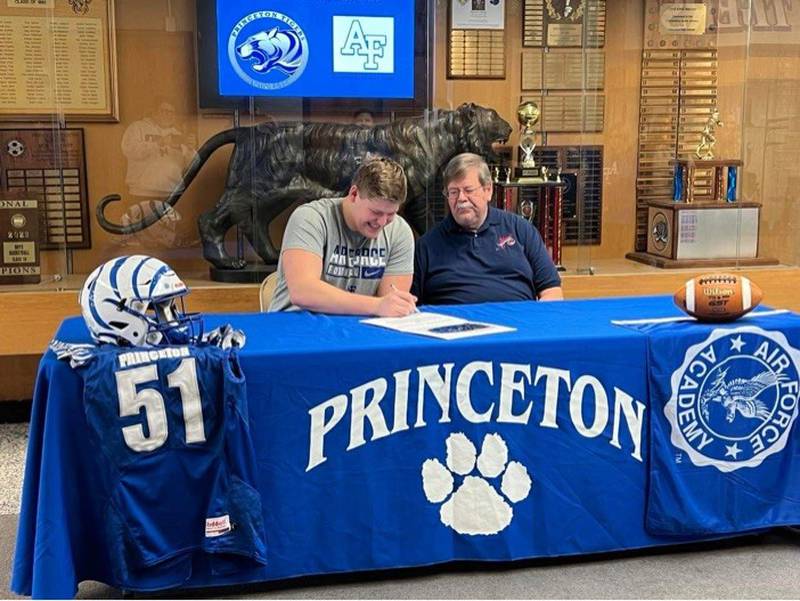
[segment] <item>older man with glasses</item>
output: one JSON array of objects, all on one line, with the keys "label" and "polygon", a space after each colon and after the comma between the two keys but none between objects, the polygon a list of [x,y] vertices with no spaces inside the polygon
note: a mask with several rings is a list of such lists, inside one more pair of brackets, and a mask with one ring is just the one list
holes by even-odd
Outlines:
[{"label": "older man with glasses", "polygon": [[456,304],[524,300],[563,300],[560,277],[538,231],[520,216],[491,207],[492,183],[488,166],[480,155],[464,153],[451,159],[444,171],[444,184],[450,215],[417,241],[412,292],[421,304]]}]

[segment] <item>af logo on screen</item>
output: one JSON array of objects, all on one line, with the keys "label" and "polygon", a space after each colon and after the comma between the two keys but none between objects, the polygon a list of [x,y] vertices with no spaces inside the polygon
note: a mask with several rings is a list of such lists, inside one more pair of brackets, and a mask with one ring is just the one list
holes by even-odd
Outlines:
[{"label": "af logo on screen", "polygon": [[733,329],[715,329],[705,341],[688,348],[683,363],[671,376],[671,397],[664,410],[671,427],[671,442],[687,454],[696,466],[712,466],[723,472],[730,472],[743,467],[758,467],[767,457],[784,449],[798,412],[798,382],[800,370],[800,352],[791,346],[782,333],[750,326]]},{"label": "af logo on screen", "polygon": [[394,73],[394,17],[340,16],[333,16],[333,72],[368,73]]},{"label": "af logo on screen", "polygon": [[228,38],[227,54],[232,67],[239,77],[250,86],[266,90],[275,90],[289,86],[301,76],[307,64],[309,55],[309,46],[304,31],[291,17],[275,11],[256,11],[242,18],[233,28]]}]

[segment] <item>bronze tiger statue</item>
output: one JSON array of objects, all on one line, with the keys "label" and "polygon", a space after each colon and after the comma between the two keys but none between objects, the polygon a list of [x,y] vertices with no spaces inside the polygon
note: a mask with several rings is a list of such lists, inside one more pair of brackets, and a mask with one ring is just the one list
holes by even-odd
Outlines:
[{"label": "bronze tiger statue", "polygon": [[148,215],[140,221],[124,225],[110,222],[104,214],[107,204],[120,200],[120,195],[107,195],[97,205],[97,218],[102,228],[114,234],[130,234],[141,231],[157,222],[165,211],[176,204],[213,152],[227,144],[236,144],[229,164],[224,192],[213,209],[201,215],[198,223],[204,258],[219,269],[238,269],[244,267],[244,261],[229,256],[224,247],[225,234],[233,225],[238,225],[257,254],[268,264],[276,264],[280,253],[269,240],[268,224],[294,202],[344,195],[359,164],[370,155],[382,155],[398,161],[404,168],[408,182],[408,200],[403,214],[418,233],[426,230],[426,189],[433,185],[437,172],[455,155],[462,152],[474,152],[489,159],[496,158],[491,145],[506,142],[513,128],[494,111],[474,104],[464,104],[454,110],[439,110],[428,116],[405,118],[387,124],[368,127],[331,123],[263,123],[255,126],[234,128],[212,136],[199,150],[178,184],[161,206],[163,210]]}]

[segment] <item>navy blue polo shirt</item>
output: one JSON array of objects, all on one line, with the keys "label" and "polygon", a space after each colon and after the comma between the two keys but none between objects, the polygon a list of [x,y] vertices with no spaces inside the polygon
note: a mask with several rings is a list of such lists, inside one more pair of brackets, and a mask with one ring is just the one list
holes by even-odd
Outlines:
[{"label": "navy blue polo shirt", "polygon": [[487,218],[477,232],[462,229],[450,215],[417,241],[415,256],[415,269],[412,291],[418,298],[418,304],[461,304],[502,301],[535,300],[541,291],[561,285],[561,280],[538,231],[528,222],[518,215],[490,207]]}]

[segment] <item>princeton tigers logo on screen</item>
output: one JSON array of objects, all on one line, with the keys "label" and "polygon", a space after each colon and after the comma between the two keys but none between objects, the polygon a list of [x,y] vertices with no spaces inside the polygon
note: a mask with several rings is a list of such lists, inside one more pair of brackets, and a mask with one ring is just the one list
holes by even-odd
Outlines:
[{"label": "princeton tigers logo on screen", "polygon": [[800,374],[800,352],[791,346],[782,333],[751,326],[732,329],[717,329],[704,341],[689,348],[680,367],[671,376],[671,397],[664,410],[671,427],[671,442],[678,448],[687,453],[694,464],[700,466],[713,466],[725,473],[744,467],[757,467],[769,456],[783,450],[798,412],[798,378]]},{"label": "princeton tigers logo on screen", "polygon": [[308,62],[309,46],[304,30],[290,17],[275,11],[256,11],[240,20],[233,28],[228,39],[228,58],[235,72],[247,84],[259,89],[272,90],[283,88],[292,84],[301,76]]}]

